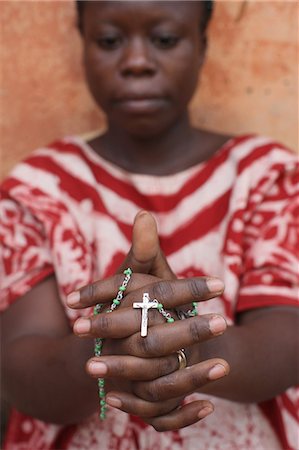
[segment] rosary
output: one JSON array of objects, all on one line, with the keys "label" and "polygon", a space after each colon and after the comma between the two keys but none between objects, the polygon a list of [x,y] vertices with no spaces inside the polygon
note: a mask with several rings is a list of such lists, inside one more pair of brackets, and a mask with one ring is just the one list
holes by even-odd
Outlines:
[{"label": "rosary", "polygon": [[[141,325],[141,337],[147,337],[148,321],[148,309],[156,309],[165,319],[169,323],[174,323],[174,318],[164,308],[162,303],[159,303],[157,299],[150,301],[149,293],[145,292],[143,295],[143,301],[133,303],[133,308],[139,308],[142,310]],[[125,277],[119,289],[117,294],[106,313],[110,313],[119,306],[124,296],[125,291],[133,273],[131,269],[127,268],[124,272]],[[99,416],[100,420],[104,420],[106,417],[107,403],[106,405],[105,380],[102,378],[98,378],[98,391],[100,406],[100,412]],[[184,349],[181,349],[176,352],[178,357],[179,366],[179,370],[185,368],[187,364],[186,357]],[[100,357],[102,353],[103,343],[103,338],[95,338],[94,353],[95,357]],[[197,315],[196,302],[193,302],[193,310],[191,310],[186,313],[182,313],[182,311],[178,311],[178,315],[180,319]],[[94,308],[93,315],[97,315],[102,312],[103,304],[97,304]]]}]

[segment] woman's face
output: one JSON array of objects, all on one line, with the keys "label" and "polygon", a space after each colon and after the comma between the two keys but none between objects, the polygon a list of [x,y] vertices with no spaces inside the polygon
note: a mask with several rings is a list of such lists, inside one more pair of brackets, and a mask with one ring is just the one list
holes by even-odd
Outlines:
[{"label": "woman's face", "polygon": [[150,1],[104,1],[96,2],[85,2],[83,17],[84,61],[87,81],[91,92],[97,103],[106,113],[110,124],[121,128],[131,134],[140,136],[155,135],[173,124],[186,110],[187,105],[197,85],[198,73],[204,57],[204,40],[199,26],[202,9],[200,2]]}]

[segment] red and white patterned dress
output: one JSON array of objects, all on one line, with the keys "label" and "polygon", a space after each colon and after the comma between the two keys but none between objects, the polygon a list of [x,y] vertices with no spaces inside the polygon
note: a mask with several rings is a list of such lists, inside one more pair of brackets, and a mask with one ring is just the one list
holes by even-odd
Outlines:
[{"label": "red and white patterned dress", "polygon": [[[226,286],[224,295],[199,305],[199,313],[217,312],[225,316],[229,324],[233,324],[237,312],[272,305],[296,305],[298,301],[298,261],[296,257],[299,242],[295,216],[298,211],[298,198],[296,194],[296,155],[266,137],[240,136],[230,140],[218,150],[210,160],[173,175],[157,176],[131,174],[102,159],[80,138],[67,138],[35,151],[31,156],[17,166],[2,185],[2,198],[0,203],[1,277],[1,308],[4,309],[48,275],[55,272],[63,305],[71,324],[81,313],[69,309],[65,304],[66,295],[77,288],[92,281],[112,275],[129,249],[134,215],[143,208],[153,213],[157,220],[162,247],[173,269],[179,277],[210,275],[221,277]],[[159,433],[141,421],[117,410],[109,409],[106,421],[101,423],[95,414],[78,425],[64,427],[45,423],[13,411],[6,438],[5,449],[12,450],[135,450],[226,450],[257,450],[298,449],[298,390],[292,388],[279,397],[262,405],[237,403],[214,397],[215,412],[199,423],[178,431]],[[194,393],[192,397],[205,397]]]}]

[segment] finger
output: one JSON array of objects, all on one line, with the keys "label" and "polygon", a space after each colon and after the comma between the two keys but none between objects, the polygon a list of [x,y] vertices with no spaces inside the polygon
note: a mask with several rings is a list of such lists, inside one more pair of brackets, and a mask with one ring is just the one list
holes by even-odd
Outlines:
[{"label": "finger", "polygon": [[[75,323],[73,329],[75,334],[85,336],[108,338],[122,338],[127,337],[139,331],[141,321],[140,310],[127,307],[120,310],[114,310],[113,315],[104,313],[96,316],[86,317],[78,319]],[[148,316],[148,326],[153,326],[159,324],[166,322],[165,321],[160,314],[151,312]]]},{"label": "finger", "polygon": [[[96,305],[98,303],[108,303],[110,304],[117,293],[124,280],[124,274],[118,274],[108,278],[91,283],[83,287],[76,291],[74,291],[67,296],[67,305],[72,308],[77,309],[84,308]],[[135,273],[131,278],[126,288],[126,293],[140,289],[149,284],[157,281],[157,278],[151,275]]]},{"label": "finger", "polygon": [[159,402],[177,397],[185,396],[196,391],[207,384],[208,382],[216,380],[228,375],[229,371],[229,365],[225,360],[218,358],[213,358],[213,359],[202,362],[186,368],[182,370],[177,370],[169,374],[149,382],[137,382],[134,386],[134,394],[141,398],[150,402]]},{"label": "finger", "polygon": [[[128,286],[128,293],[126,297],[123,301],[123,305],[132,305],[135,301],[139,301],[142,297],[144,290],[148,291],[151,298],[157,298],[158,302],[162,301],[165,308],[172,308],[189,303],[191,301],[199,301],[206,300],[220,294],[223,290],[223,284],[221,280],[214,278],[207,278],[201,277],[169,281],[160,281],[144,286],[140,290],[140,284],[153,279],[150,275],[135,274]],[[129,327],[132,333],[137,330],[135,322],[132,324],[123,320],[123,310],[119,311],[115,311],[113,315],[100,314],[92,318],[80,318],[74,325],[74,332],[78,335],[89,335],[105,337],[109,337],[109,324],[119,329],[118,336],[114,334],[110,337],[124,337],[120,331],[125,328],[125,336],[129,336]],[[91,306],[97,303],[107,303],[107,294],[111,296],[112,286],[119,285],[119,280],[118,275],[108,279],[87,286],[79,291],[79,303],[74,304],[74,298],[71,298],[71,302],[74,308]],[[70,304],[70,297],[67,302]],[[119,288],[118,286],[114,291]]]},{"label": "finger", "polygon": [[118,341],[118,349],[120,354],[127,354],[147,358],[165,356],[175,352],[182,348],[186,348],[207,340],[215,336],[221,335],[225,330],[227,326],[225,319],[219,315],[207,314],[209,315],[197,316],[185,320],[157,325],[148,329],[148,333],[146,337],[141,337],[140,332],[130,336],[126,339]]},{"label": "finger", "polygon": [[[177,409],[172,408],[177,401],[153,403],[140,399],[134,395],[122,392],[111,391],[107,395],[106,400],[107,404],[130,414],[136,415],[142,418],[147,423],[153,426],[158,431],[167,431],[180,429],[195,423],[213,412],[214,408],[211,402],[204,400],[195,401],[184,405],[181,408]],[[165,411],[169,410],[171,407],[173,410],[165,414]]]},{"label": "finger", "polygon": [[137,301],[138,298],[142,298],[143,292],[146,290],[152,300],[157,299],[159,303],[163,303],[164,308],[172,309],[191,302],[198,302],[207,300],[219,295],[224,291],[224,285],[221,279],[209,277],[192,277],[194,278],[189,278],[177,280],[160,280],[133,292],[128,295],[126,299],[126,305],[133,301]]},{"label": "finger", "polygon": [[132,394],[124,392],[110,391],[106,396],[106,403],[110,406],[114,407],[128,413],[144,418],[151,418],[163,415],[168,413],[176,409],[181,402],[181,399],[174,399],[162,402],[158,402],[154,403],[141,399]]},{"label": "finger", "polygon": [[[180,349],[196,344],[223,333],[228,328],[225,320],[221,315],[209,314],[190,318],[186,320],[176,321],[172,323],[162,323],[148,328],[148,332],[145,338],[140,336],[140,324],[141,320],[138,316],[138,311],[134,311],[126,308],[121,320],[115,322],[115,315],[120,316],[120,311],[116,311],[112,314],[100,314],[96,316],[88,318],[81,318],[76,321],[73,328],[75,334],[82,337],[96,337],[117,339],[126,338],[124,341],[120,340],[118,344],[119,354],[129,354],[135,356],[148,358],[157,356],[158,357],[172,353]],[[155,314],[161,319],[157,312],[152,312],[151,315]]]},{"label": "finger", "polygon": [[146,381],[155,379],[166,375],[177,370],[179,366],[176,353],[168,356],[159,358],[140,358],[128,355],[109,356],[93,357],[87,362],[86,369],[89,375],[98,378],[116,378],[120,377],[124,379],[135,380],[141,380]]},{"label": "finger", "polygon": [[145,273],[149,273],[163,279],[175,279],[176,277],[169,265],[164,254],[161,250],[156,222],[153,216],[147,211],[139,211],[136,216],[133,225],[132,242],[132,246],[125,260],[116,272],[121,273],[125,268],[130,267],[134,272]]},{"label": "finger", "polygon": [[[191,301],[200,301],[208,299],[221,294],[224,289],[224,284],[220,279],[209,277],[197,277],[178,280],[161,280],[157,281],[157,278],[151,275],[135,273],[132,276],[126,288],[126,302],[131,304],[135,301],[141,299],[145,288],[152,299],[157,298],[158,301],[163,302],[164,306],[171,308],[185,304]],[[91,283],[72,293],[67,296],[67,305],[73,308],[85,308],[100,303],[107,303],[112,301],[124,279],[124,274],[118,274],[103,280],[98,281]],[[127,295],[134,291],[130,297]]]},{"label": "finger", "polygon": [[214,408],[211,402],[205,401],[194,401],[185,405],[180,408],[175,410],[168,414],[160,417],[156,417],[152,419],[144,419],[145,422],[153,426],[156,431],[161,432],[176,430],[189,426],[195,423],[204,418],[213,412]]}]

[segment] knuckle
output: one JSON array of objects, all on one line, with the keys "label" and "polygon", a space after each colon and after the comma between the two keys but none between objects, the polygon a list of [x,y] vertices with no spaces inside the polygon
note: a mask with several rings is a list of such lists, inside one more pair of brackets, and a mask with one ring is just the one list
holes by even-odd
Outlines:
[{"label": "knuckle", "polygon": [[206,337],[210,335],[210,332],[208,324],[206,321],[198,320],[197,316],[196,318],[192,319],[189,319],[189,330],[191,338],[193,343],[197,343],[204,339]]},{"label": "knuckle", "polygon": [[102,332],[106,332],[111,326],[111,320],[109,316],[109,314],[99,314],[94,320],[95,326],[93,327],[97,329],[95,330],[100,333]]},{"label": "knuckle", "polygon": [[159,395],[155,387],[155,383],[153,382],[141,382],[136,385],[136,386],[134,393],[142,398],[147,401],[152,402],[157,402],[159,399]]},{"label": "knuckle", "polygon": [[167,281],[158,281],[160,282],[155,283],[152,288],[152,293],[153,297],[162,302],[170,298],[174,295],[174,291],[171,282]]},{"label": "knuckle", "polygon": [[155,356],[159,353],[158,338],[153,335],[148,334],[146,338],[139,336],[138,341],[138,346],[140,349],[142,357],[143,356],[147,357],[151,356]]},{"label": "knuckle", "polygon": [[88,284],[84,289],[83,294],[84,299],[93,301],[96,300],[97,296],[96,295],[96,283],[90,283],[92,284]]},{"label": "knuckle", "polygon": [[190,370],[188,376],[189,374],[188,384],[190,391],[191,392],[195,390],[195,389],[204,385],[208,380],[206,374],[199,372],[195,370]]},{"label": "knuckle", "polygon": [[124,362],[124,361],[121,360],[116,363],[112,365],[112,367],[114,371],[116,376],[120,376],[122,377],[126,375],[127,371],[127,366]]},{"label": "knuckle", "polygon": [[176,355],[174,355],[175,357],[169,356],[171,357],[163,358],[163,357],[158,359],[156,367],[157,367],[157,376],[161,377],[166,375],[176,370],[177,368],[178,363]]},{"label": "knuckle", "polygon": [[196,299],[203,299],[205,296],[207,291],[206,289],[206,285],[203,279],[197,278],[190,278],[188,282],[190,291],[193,298]]},{"label": "knuckle", "polygon": [[166,400],[173,397],[178,395],[178,390],[176,372],[170,374],[163,377],[163,381],[156,381],[155,387],[156,393],[160,400]]}]

